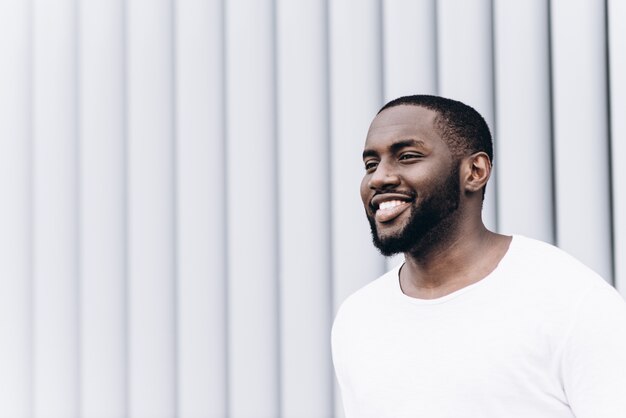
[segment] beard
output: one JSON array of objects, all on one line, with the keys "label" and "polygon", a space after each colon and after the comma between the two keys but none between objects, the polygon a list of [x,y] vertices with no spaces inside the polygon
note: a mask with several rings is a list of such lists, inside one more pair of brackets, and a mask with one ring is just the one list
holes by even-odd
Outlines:
[{"label": "beard", "polygon": [[435,192],[419,203],[414,199],[410,209],[411,213],[409,219],[404,227],[394,234],[383,236],[379,234],[374,216],[367,215],[371,230],[374,246],[385,256],[391,256],[398,253],[406,253],[421,247],[426,243],[438,240],[452,228],[444,221],[459,208],[460,196],[459,164],[457,164],[450,171],[443,184],[435,185],[431,190]]}]

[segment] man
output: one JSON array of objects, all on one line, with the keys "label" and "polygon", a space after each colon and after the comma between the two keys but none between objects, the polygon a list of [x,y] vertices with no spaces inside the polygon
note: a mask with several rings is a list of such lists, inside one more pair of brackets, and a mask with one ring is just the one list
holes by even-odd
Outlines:
[{"label": "man", "polygon": [[562,251],[550,245],[521,236],[505,236],[487,230],[481,219],[482,203],[493,160],[491,135],[484,119],[472,108],[457,101],[431,96],[411,96],[397,99],[382,107],[369,129],[363,154],[365,173],[360,189],[375,246],[385,255],[404,253],[405,262],[353,294],[341,306],[332,329],[333,357],[347,418],[377,417],[471,418],[626,418],[626,305],[620,295],[599,276]]}]

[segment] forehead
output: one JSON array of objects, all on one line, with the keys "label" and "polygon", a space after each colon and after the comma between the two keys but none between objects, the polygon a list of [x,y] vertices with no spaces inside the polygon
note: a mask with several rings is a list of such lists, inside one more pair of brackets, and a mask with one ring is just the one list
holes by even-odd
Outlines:
[{"label": "forehead", "polygon": [[365,144],[365,148],[385,148],[399,140],[415,139],[423,141],[426,145],[435,146],[445,145],[435,124],[437,115],[435,111],[414,105],[399,105],[384,110],[375,117],[369,128]]}]

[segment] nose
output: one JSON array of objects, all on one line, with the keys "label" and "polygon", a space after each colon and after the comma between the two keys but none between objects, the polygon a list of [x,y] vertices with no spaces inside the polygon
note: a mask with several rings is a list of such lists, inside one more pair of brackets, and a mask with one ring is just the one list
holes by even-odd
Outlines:
[{"label": "nose", "polygon": [[381,161],[376,168],[376,169],[372,174],[368,182],[368,188],[375,190],[383,190],[391,188],[396,187],[400,184],[400,178],[394,169]]}]

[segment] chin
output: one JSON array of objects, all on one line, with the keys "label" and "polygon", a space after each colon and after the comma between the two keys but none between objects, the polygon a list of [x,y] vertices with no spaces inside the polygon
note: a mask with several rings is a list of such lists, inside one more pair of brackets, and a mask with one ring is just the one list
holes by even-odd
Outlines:
[{"label": "chin", "polygon": [[389,257],[399,253],[403,253],[409,250],[413,245],[415,240],[414,237],[409,237],[404,228],[397,228],[394,232],[384,233],[373,227],[371,232],[374,246],[378,249],[383,256]]},{"label": "chin", "polygon": [[406,225],[392,225],[388,223],[386,224],[378,224],[377,222],[375,232],[379,240],[387,241],[388,240],[396,240],[401,239],[406,232]]},{"label": "chin", "polygon": [[381,241],[376,241],[375,239],[374,244],[375,246],[383,256],[388,257],[393,256],[397,254],[406,252],[406,250],[403,243],[400,243],[393,240]]},{"label": "chin", "polygon": [[422,213],[418,214],[413,212],[410,217],[402,222],[400,219],[395,219],[399,222],[395,226],[393,221],[385,224],[377,223],[373,217],[368,217],[371,229],[372,237],[374,246],[385,256],[390,256],[401,253],[413,252],[413,251],[437,240],[445,233],[448,216],[441,216],[446,211],[436,212],[432,213]]}]

